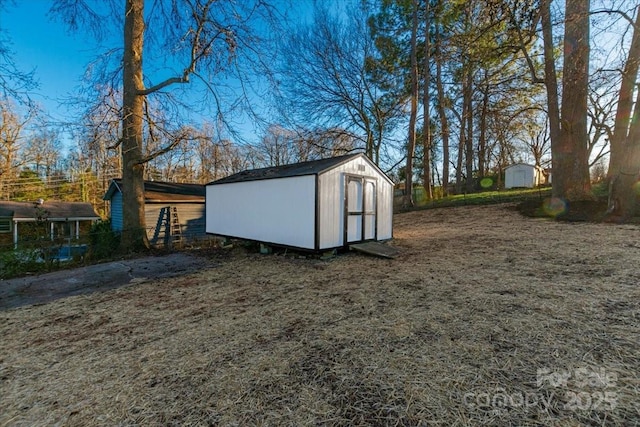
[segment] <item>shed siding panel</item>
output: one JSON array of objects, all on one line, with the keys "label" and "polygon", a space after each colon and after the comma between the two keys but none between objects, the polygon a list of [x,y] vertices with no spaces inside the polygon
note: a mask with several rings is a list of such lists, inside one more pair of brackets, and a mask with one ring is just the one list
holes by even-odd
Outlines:
[{"label": "shed siding panel", "polygon": [[378,240],[386,240],[392,238],[393,197],[393,186],[368,160],[361,158],[356,158],[352,160],[321,174],[319,180],[319,212],[320,230],[319,243],[320,249],[339,247],[344,245],[344,201],[345,197],[344,178],[345,174],[373,177],[377,178],[377,214]]},{"label": "shed siding panel", "polygon": [[531,188],[537,185],[535,178],[535,167],[531,165],[521,164],[516,164],[505,169],[505,188],[513,188],[520,187]]},{"label": "shed siding panel", "polygon": [[117,231],[122,231],[123,227],[123,217],[122,194],[118,191],[116,191],[111,199],[111,224],[112,230]]},{"label": "shed siding panel", "polygon": [[207,186],[206,203],[206,231],[213,234],[224,235],[309,249],[314,249],[315,221],[315,176],[294,177],[213,185]]},{"label": "shed siding panel", "polygon": [[166,234],[166,230],[159,226],[158,222],[161,210],[168,205],[154,204],[147,204],[145,206],[145,219],[147,234],[147,236],[153,245],[163,245],[165,242]]},{"label": "shed siding panel", "polygon": [[377,240],[388,240],[393,238],[393,199],[394,185],[385,181],[381,181],[378,186],[378,207]]},{"label": "shed siding panel", "polygon": [[319,249],[338,247],[343,245],[344,237],[344,211],[345,189],[343,178],[344,172],[337,168],[321,174],[319,178],[318,200],[319,204]]},{"label": "shed siding panel", "polygon": [[185,204],[178,204],[179,218],[181,225],[181,229],[183,237],[190,241],[196,239],[202,239],[205,235],[205,203],[187,203]]},{"label": "shed siding panel", "polygon": [[147,235],[153,245],[163,245],[166,240],[166,227],[162,227],[161,214],[166,215],[162,209],[169,207],[176,207],[178,212],[178,217],[180,224],[182,237],[186,242],[205,237],[205,203],[178,203],[172,204],[166,203],[145,203],[145,218],[147,230]]}]

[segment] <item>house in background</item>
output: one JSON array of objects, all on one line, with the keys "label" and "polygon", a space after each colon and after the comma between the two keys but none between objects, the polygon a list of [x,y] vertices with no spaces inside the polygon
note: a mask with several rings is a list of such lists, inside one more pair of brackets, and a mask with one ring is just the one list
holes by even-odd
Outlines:
[{"label": "house in background", "polygon": [[375,164],[362,153],[274,167],[249,170],[212,182],[206,186],[206,231],[211,234],[317,251],[349,246],[354,243],[373,240],[387,240],[392,238],[393,202],[394,184]]},{"label": "house in background", "polygon": [[[179,240],[181,243],[207,238],[205,231],[205,186],[198,184],[185,184],[151,181],[144,181],[145,197],[145,218],[148,238],[152,246],[166,246]],[[127,189],[122,187],[122,179],[113,179],[103,199],[110,202],[111,230],[123,232],[123,213],[122,194]]]},{"label": "house in background", "polygon": [[533,188],[545,183],[545,177],[542,169],[533,165],[521,163],[516,163],[505,168],[505,189],[516,188]]},{"label": "house in background", "polygon": [[0,201],[0,249],[5,249],[11,247],[18,248],[20,244],[46,237],[52,241],[59,240],[69,241],[81,239],[80,237],[88,235],[92,223],[100,219],[90,203],[47,201],[40,200],[36,202],[22,202]]}]

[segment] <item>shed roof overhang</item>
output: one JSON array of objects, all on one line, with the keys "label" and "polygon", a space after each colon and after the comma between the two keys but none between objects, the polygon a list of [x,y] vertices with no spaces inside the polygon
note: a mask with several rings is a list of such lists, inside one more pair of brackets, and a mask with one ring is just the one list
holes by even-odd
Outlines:
[{"label": "shed roof overhang", "polygon": [[[196,184],[183,184],[154,181],[144,181],[144,191],[145,203],[204,203],[205,199],[205,192],[204,185]],[[108,189],[103,197],[103,200],[111,200],[118,191],[121,195],[123,191],[121,179],[112,179]]]}]

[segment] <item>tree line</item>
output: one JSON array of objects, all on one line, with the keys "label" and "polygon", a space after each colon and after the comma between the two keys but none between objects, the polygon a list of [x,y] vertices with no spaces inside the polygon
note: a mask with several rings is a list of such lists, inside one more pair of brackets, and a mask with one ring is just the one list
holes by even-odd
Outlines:
[{"label": "tree line", "polygon": [[[34,174],[44,180],[56,180],[53,164],[58,161],[70,182],[78,179],[70,165],[102,182],[115,171],[126,185],[124,219],[127,229],[143,229],[143,179],[206,182],[243,169],[294,162],[361,150],[408,189],[423,185],[427,197],[454,192],[474,191],[485,176],[500,181],[505,166],[522,160],[549,169],[553,175],[553,196],[565,200],[590,199],[590,169],[610,179],[610,212],[629,217],[637,211],[636,189],[640,164],[640,114],[637,84],[640,44],[639,5],[620,0],[514,0],[510,1],[376,0],[346,2],[314,2],[305,19],[288,15],[288,7],[262,0],[234,2],[208,0],[160,1],[145,11],[145,0],[112,1],[92,3],[62,0],[52,6],[51,13],[75,31],[88,33],[99,43],[118,40],[90,66],[84,91],[77,97],[82,119],[73,124],[75,143],[63,160],[54,141],[40,154],[29,146],[47,147],[47,138],[55,141],[55,129],[31,133],[18,144],[9,142],[37,117],[34,113],[16,114],[9,98],[26,106],[33,76],[17,70],[8,50],[0,47],[0,84],[4,94],[1,151],[2,183],[21,178],[20,174]],[[248,119],[259,129],[260,137],[248,144],[239,131],[238,121]],[[147,246],[143,232],[123,242],[124,247]],[[413,191],[405,191],[404,206],[414,205]],[[112,39],[105,38],[106,28],[113,28]],[[166,76],[167,62],[174,75]],[[193,115],[209,119],[193,120]]]},{"label": "tree line", "polygon": [[[97,116],[85,117],[90,122],[84,128],[86,132],[79,136],[76,145],[63,150],[59,131],[54,127],[39,127],[43,120],[33,116],[20,116],[15,106],[0,101],[1,124],[0,122],[0,200],[33,201],[39,198],[66,201],[83,201],[92,203],[101,214],[106,214],[102,199],[112,179],[121,177],[122,170],[120,150],[111,148],[117,138],[118,121],[116,116],[109,122],[104,120],[97,124]],[[157,140],[146,146],[145,153],[160,149],[163,144],[173,145],[172,149],[150,159],[145,166],[144,180],[204,184],[247,169],[281,165],[351,153],[357,146],[355,138],[343,129],[298,129],[294,131],[274,125],[267,128],[256,144],[238,144],[223,135],[211,124],[204,122],[201,127],[185,126],[170,135],[163,135],[168,140]],[[177,143],[170,142],[168,138],[178,138]]]}]

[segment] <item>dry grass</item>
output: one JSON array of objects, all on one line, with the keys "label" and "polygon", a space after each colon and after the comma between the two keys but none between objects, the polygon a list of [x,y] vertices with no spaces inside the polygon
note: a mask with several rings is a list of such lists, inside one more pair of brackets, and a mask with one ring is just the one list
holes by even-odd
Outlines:
[{"label": "dry grass", "polygon": [[[402,250],[403,258],[388,261],[348,253],[328,261],[274,255],[262,256],[236,250],[221,259],[203,259],[203,269],[182,276],[0,313],[0,425],[469,425],[558,426],[640,425],[640,228],[636,226],[553,222],[522,218],[506,205],[423,211],[397,215],[394,244]],[[563,373],[573,374],[566,382],[557,382]],[[588,382],[574,376],[586,374]]]}]

